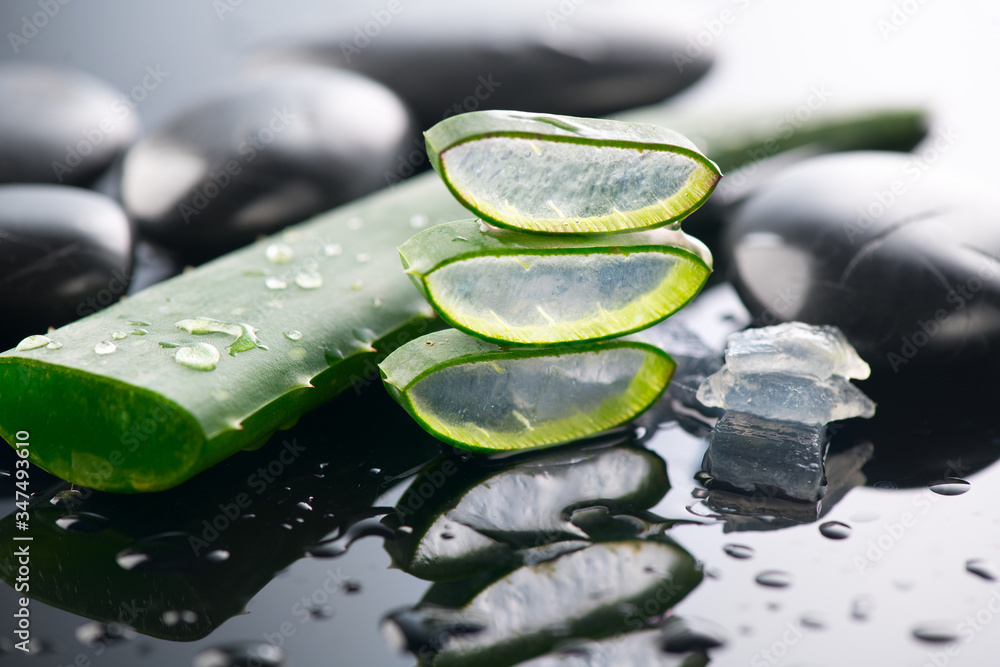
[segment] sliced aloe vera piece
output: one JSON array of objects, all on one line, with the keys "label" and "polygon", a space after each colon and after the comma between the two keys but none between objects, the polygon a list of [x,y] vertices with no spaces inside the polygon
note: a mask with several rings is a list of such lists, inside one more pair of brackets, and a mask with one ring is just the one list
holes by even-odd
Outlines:
[{"label": "sliced aloe vera piece", "polygon": [[409,276],[436,310],[450,324],[477,337],[507,345],[542,345],[597,340],[626,334],[651,326],[681,308],[698,293],[712,270],[712,257],[705,245],[680,231],[663,229],[625,235],[554,237],[487,228],[474,219],[439,225],[415,235],[400,248],[400,256]]},{"label": "sliced aloe vera piece", "polygon": [[415,339],[389,355],[380,365],[383,379],[391,395],[430,433],[455,446],[476,451],[516,450],[551,445],[586,437],[627,422],[651,405],[665,389],[675,368],[675,363],[662,349],[628,337],[570,348],[503,348],[453,330],[444,330]]},{"label": "sliced aloe vera piece", "polygon": [[478,215],[500,227],[547,233],[615,233],[648,229],[679,221],[706,201],[721,176],[717,166],[698,151],[694,144],[677,132],[652,125],[508,111],[485,111],[457,115],[442,121],[424,134],[432,165],[458,199]]}]

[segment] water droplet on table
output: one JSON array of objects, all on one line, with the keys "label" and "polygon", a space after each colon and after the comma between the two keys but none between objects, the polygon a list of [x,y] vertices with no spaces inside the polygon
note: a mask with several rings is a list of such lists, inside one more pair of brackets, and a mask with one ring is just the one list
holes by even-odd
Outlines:
[{"label": "water droplet on table", "polygon": [[996,581],[1000,576],[997,569],[991,562],[984,559],[971,559],[966,562],[966,570],[969,572],[989,581]]},{"label": "water droplet on table", "polygon": [[856,620],[863,621],[868,620],[874,608],[874,602],[870,596],[862,595],[857,598],[852,602],[851,609],[851,615]]},{"label": "water droplet on table", "polygon": [[294,341],[298,341],[302,339],[302,332],[295,330],[284,331],[284,336],[289,340]]},{"label": "water droplet on table", "polygon": [[221,358],[221,354],[219,350],[211,344],[203,343],[196,343],[178,349],[174,356],[174,360],[181,365],[194,370],[207,371],[214,370]]},{"label": "water droplet on table", "polygon": [[357,594],[361,592],[362,588],[361,582],[355,579],[348,579],[342,583],[341,587],[342,591],[346,594]]},{"label": "water droplet on table", "polygon": [[830,521],[824,523],[819,526],[820,533],[825,537],[836,540],[842,540],[848,538],[852,531],[851,527],[845,523],[834,521]]},{"label": "water droplet on table", "polygon": [[912,633],[914,637],[923,641],[931,643],[949,643],[957,640],[958,636],[952,624],[944,622],[927,622],[913,628]]},{"label": "water droplet on table", "polygon": [[730,556],[737,559],[750,559],[754,554],[754,550],[752,547],[744,545],[731,543],[724,546],[723,551]]},{"label": "water droplet on table", "polygon": [[941,481],[934,482],[929,485],[929,489],[933,492],[945,496],[954,496],[961,495],[967,492],[971,487],[970,483],[964,479],[954,478],[947,478]]},{"label": "water droplet on table", "polygon": [[128,334],[124,332],[120,331],[116,331],[111,334],[111,338],[115,340],[122,340],[126,338]]},{"label": "water droplet on table", "polygon": [[784,588],[790,586],[792,582],[792,577],[790,573],[778,570],[770,570],[759,573],[754,579],[759,585],[775,588]]},{"label": "water droplet on table", "polygon": [[55,350],[63,348],[63,344],[59,342],[54,341],[46,345],[46,350],[47,349]]},{"label": "water droplet on table", "polygon": [[293,260],[295,255],[294,251],[289,245],[281,243],[275,243],[268,246],[265,251],[266,258],[273,264],[282,264],[287,263]]},{"label": "water droplet on table", "polygon": [[337,256],[341,255],[343,250],[341,245],[336,243],[332,243],[324,246],[323,249],[323,254],[328,257]]},{"label": "water droplet on table", "polygon": [[181,345],[177,343],[166,341],[160,341],[158,344],[160,347],[169,349],[176,348],[180,347]]},{"label": "water droplet on table", "polygon": [[827,626],[827,622],[825,617],[819,612],[805,612],[800,619],[800,623],[805,627],[815,630],[824,630]]},{"label": "water droplet on table", "polygon": [[131,326],[144,327],[152,326],[150,322],[142,320],[126,320],[126,324]]},{"label": "water droplet on table", "polygon": [[109,341],[103,341],[96,344],[94,350],[96,354],[103,355],[114,353],[117,349],[117,346],[113,343]]},{"label": "water droplet on table", "polygon": [[130,330],[129,334],[134,335],[143,336],[148,334],[148,330],[140,328]]}]

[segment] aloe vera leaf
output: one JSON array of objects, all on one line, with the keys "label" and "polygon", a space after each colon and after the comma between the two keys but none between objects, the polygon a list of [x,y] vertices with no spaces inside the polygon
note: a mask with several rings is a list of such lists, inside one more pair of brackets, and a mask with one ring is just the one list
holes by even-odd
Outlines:
[{"label": "aloe vera leaf", "polygon": [[[259,445],[274,431],[371,373],[379,356],[435,326],[432,311],[399,268],[396,248],[421,226],[457,218],[466,212],[430,173],[386,192],[369,196],[144,291],[106,309],[48,334],[58,345],[0,353],[0,433],[10,442],[17,430],[31,433],[31,461],[65,480],[102,490],[129,492],[167,489],[243,448]],[[200,358],[196,346],[216,363],[182,365],[179,361]],[[140,326],[148,335],[130,334]],[[207,347],[221,351],[217,358]]]},{"label": "aloe vera leaf", "polygon": [[[29,543],[31,556],[30,589],[21,593],[32,599],[97,621],[127,623],[140,633],[173,641],[191,641],[208,635],[233,616],[245,613],[245,607],[264,587],[328,535],[344,528],[345,520],[366,513],[385,488],[386,480],[404,477],[439,454],[441,444],[420,430],[384,391],[344,394],[305,417],[292,429],[276,433],[265,447],[230,458],[178,487],[157,493],[122,496],[59,484],[44,490],[37,475],[31,477],[32,488],[38,488],[28,503],[30,530],[19,530],[14,512],[0,519],[0,578],[12,588],[18,584],[18,548]],[[195,617],[171,618],[170,612],[193,611]],[[32,542],[19,542],[12,537],[32,536]],[[358,474],[376,466],[380,474]],[[379,428],[373,433],[371,418],[378,418]],[[311,510],[296,504],[307,500]],[[342,447],[343,442],[364,445]],[[78,517],[80,524],[66,524]]]},{"label": "aloe vera leaf", "polygon": [[547,653],[569,638],[601,638],[641,626],[645,619],[666,613],[700,583],[703,575],[693,557],[673,542],[664,538],[656,540],[627,540],[595,544],[546,562],[519,568],[483,588],[467,603],[458,610],[458,617],[481,623],[482,631],[449,636],[427,663],[437,667],[476,665],[509,665]]},{"label": "aloe vera leaf", "polygon": [[687,304],[699,291],[711,273],[712,257],[705,245],[677,230],[661,229],[615,236],[544,236],[484,227],[474,219],[435,226],[414,236],[399,249],[402,262],[412,280],[443,319],[456,328],[483,339],[505,345],[545,345],[582,342],[620,336],[654,325]]},{"label": "aloe vera leaf", "polygon": [[[187,408],[192,402],[175,403],[145,385],[156,382],[157,373],[149,368],[143,379],[119,381],[88,369],[49,362],[52,346],[26,354],[13,350],[0,355],[0,436],[11,442],[16,431],[27,429],[42,447],[31,446],[34,462],[80,484],[108,490],[131,491],[140,488],[165,489],[209,466],[210,462],[190,463],[205,451],[214,461],[256,441],[338,391],[363,382],[374,366],[374,355],[360,349],[331,364],[329,372],[312,380],[319,391],[287,392],[263,407],[266,394],[253,398],[260,378],[243,375],[239,393],[258,411],[243,423],[243,431],[227,431],[210,440]],[[349,223],[357,216],[385,228],[384,235],[399,234],[391,249],[371,248],[371,266],[384,263],[385,294],[375,296],[385,303],[388,295],[412,294],[412,288],[397,269],[396,248],[423,224],[462,218],[468,214],[433,174],[426,174],[320,216],[305,225],[325,225],[330,231],[325,249],[333,252],[352,230]],[[888,141],[923,137],[926,114],[904,109],[895,111],[863,110],[842,115],[816,116],[797,129],[796,138],[809,136],[818,151],[851,148],[882,147]],[[697,120],[702,114],[680,115],[666,107],[633,111],[635,119],[671,124],[691,135],[706,130],[700,142],[709,156],[726,150],[735,166],[755,160],[750,149],[761,148],[773,137],[773,114],[767,126],[759,117],[727,114],[717,126]],[[161,285],[155,299],[145,296],[152,288],[132,297],[130,304],[166,306],[174,287],[198,286],[198,303],[224,308],[237,290],[239,273],[220,269],[249,251],[243,249]],[[419,313],[375,342],[383,350],[425,332],[429,322]],[[351,313],[334,304],[338,313],[346,313],[346,322],[334,326],[342,334],[355,328],[379,331],[379,325],[371,326],[365,313]],[[295,289],[294,276],[275,275],[260,279]],[[120,303],[107,323],[116,327],[128,321]],[[202,412],[227,410],[213,398],[197,408]],[[250,313],[264,301],[254,289]],[[103,474],[109,461],[116,461],[114,477]],[[233,388],[213,379],[214,388],[229,392]],[[224,335],[219,340],[223,347],[234,342]],[[343,244],[343,257],[350,257],[348,244]],[[351,289],[367,284],[352,280]],[[263,331],[266,340],[277,332]],[[776,151],[784,150],[785,143],[779,141]],[[197,376],[203,386],[208,375]],[[106,317],[107,310],[90,317]],[[110,333],[101,328],[101,340]],[[246,295],[235,294],[245,304]],[[320,309],[332,307],[325,301]]]},{"label": "aloe vera leaf", "polygon": [[851,150],[890,150],[909,151],[925,137],[929,126],[928,112],[922,109],[905,107],[867,108],[815,112],[805,120],[795,117],[793,109],[781,108],[769,112],[759,111],[734,113],[724,111],[684,110],[672,105],[654,105],[616,114],[611,118],[627,122],[644,123],[673,128],[690,138],[710,156],[724,173],[745,165],[795,149],[808,147],[808,155]]},{"label": "aloe vera leaf", "polygon": [[588,451],[546,452],[500,470],[488,467],[462,471],[448,455],[423,471],[400,498],[391,522],[396,527],[407,525],[411,530],[398,530],[384,545],[398,567],[417,577],[434,581],[448,581],[521,565],[527,553],[557,542],[574,542],[589,539],[588,534],[569,520],[571,510],[599,505],[613,512],[633,512],[653,507],[670,488],[665,463],[659,456],[641,447],[617,446]]},{"label": "aloe vera leaf", "polygon": [[440,122],[425,133],[430,162],[457,198],[476,214],[502,228],[558,234],[615,233],[643,230],[678,222],[706,201],[721,176],[718,167],[681,134],[661,127],[617,121],[508,111],[483,111],[457,115]]},{"label": "aloe vera leaf", "polygon": [[676,363],[661,349],[631,337],[558,348],[504,348],[452,329],[432,333],[410,342],[393,352],[380,364],[383,380],[391,395],[430,433],[454,446],[475,451],[515,450],[546,446],[584,438],[625,423],[650,406],[667,387]]}]

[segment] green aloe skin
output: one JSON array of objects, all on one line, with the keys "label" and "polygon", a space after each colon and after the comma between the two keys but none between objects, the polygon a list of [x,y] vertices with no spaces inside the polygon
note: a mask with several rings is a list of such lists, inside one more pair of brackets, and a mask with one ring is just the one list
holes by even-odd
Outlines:
[{"label": "green aloe skin", "polygon": [[396,247],[420,228],[458,217],[464,212],[435,178],[420,177],[396,188],[353,203],[153,287],[111,307],[46,335],[54,344],[37,345],[36,339],[0,355],[0,434],[11,443],[17,430],[31,434],[31,461],[65,480],[102,490],[123,492],[154,491],[169,488],[240,450],[262,444],[270,434],[374,371],[378,357],[436,325],[433,313],[399,268]]},{"label": "green aloe skin", "polygon": [[[382,354],[438,326],[425,302],[399,269],[397,248],[422,227],[467,217],[467,209],[457,203],[435,174],[424,174],[392,189],[371,195],[165,282],[98,313],[0,355],[0,435],[10,443],[19,430],[30,433],[32,462],[71,482],[113,492],[153,491],[172,487],[239,450],[261,444],[267,436],[340,391],[365,382]],[[645,109],[623,115],[622,119],[667,125],[699,139],[699,145],[726,169],[754,160],[756,149],[773,153],[806,143],[819,151],[912,146],[925,134],[925,114],[913,110],[860,112],[847,117],[815,117],[798,127],[792,139],[770,148],[771,128],[751,119],[730,118],[702,133],[698,120],[686,120],[663,109]],[[177,325],[186,320],[200,320],[190,331]],[[201,333],[208,326],[221,330]]]}]

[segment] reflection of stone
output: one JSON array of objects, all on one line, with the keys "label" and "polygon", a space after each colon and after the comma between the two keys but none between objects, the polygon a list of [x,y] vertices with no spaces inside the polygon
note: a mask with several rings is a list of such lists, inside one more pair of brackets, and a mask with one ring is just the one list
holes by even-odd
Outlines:
[{"label": "reflection of stone", "polygon": [[724,532],[773,530],[804,523],[814,522],[829,512],[853,487],[866,485],[867,479],[861,469],[871,458],[875,447],[866,441],[827,456],[825,463],[826,478],[820,490],[821,496],[804,500],[794,500],[769,494],[759,490],[754,493],[739,493],[717,487],[712,482],[705,501],[709,507],[722,516],[725,522]]}]

